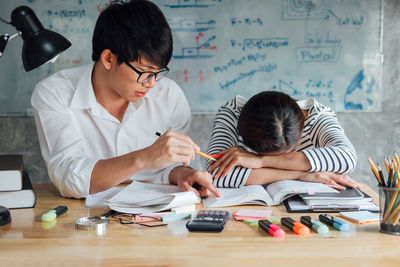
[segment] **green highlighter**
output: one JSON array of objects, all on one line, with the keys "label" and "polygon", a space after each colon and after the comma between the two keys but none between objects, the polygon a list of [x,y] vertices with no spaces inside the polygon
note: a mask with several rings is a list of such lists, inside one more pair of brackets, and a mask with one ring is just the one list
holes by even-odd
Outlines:
[{"label": "green highlighter", "polygon": [[326,225],[319,221],[314,219],[310,216],[301,216],[300,221],[301,219],[301,223],[302,223],[311,229],[312,229],[318,233],[319,234],[325,234],[329,233],[329,229]]},{"label": "green highlighter", "polygon": [[59,206],[54,209],[46,212],[41,216],[41,221],[47,222],[51,221],[55,219],[59,216],[65,213],[68,209],[68,207],[66,206]]}]

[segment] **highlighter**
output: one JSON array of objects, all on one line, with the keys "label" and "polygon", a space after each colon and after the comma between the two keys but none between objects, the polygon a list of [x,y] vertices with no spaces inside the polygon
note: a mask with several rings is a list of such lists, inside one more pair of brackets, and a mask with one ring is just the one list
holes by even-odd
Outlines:
[{"label": "highlighter", "polygon": [[259,227],[269,234],[274,237],[284,237],[285,235],[285,231],[281,228],[274,224],[273,224],[268,220],[259,220],[258,223]]},{"label": "highlighter", "polygon": [[41,221],[47,222],[51,221],[55,219],[59,216],[65,213],[68,209],[68,207],[66,206],[59,206],[54,209],[46,212],[41,216]]},{"label": "highlighter", "polygon": [[282,225],[290,229],[298,235],[300,235],[305,236],[310,234],[310,229],[302,223],[294,221],[294,220],[289,217],[282,217],[281,220]]},{"label": "highlighter", "polygon": [[302,223],[311,229],[312,229],[318,233],[321,234],[326,234],[329,232],[329,228],[326,225],[319,221],[314,219],[310,216],[301,216],[300,221],[301,219],[301,223]]},{"label": "highlighter", "polygon": [[324,223],[328,224],[336,229],[340,231],[349,231],[350,229],[350,225],[347,223],[332,216],[327,214],[320,214],[319,217],[320,221]]}]

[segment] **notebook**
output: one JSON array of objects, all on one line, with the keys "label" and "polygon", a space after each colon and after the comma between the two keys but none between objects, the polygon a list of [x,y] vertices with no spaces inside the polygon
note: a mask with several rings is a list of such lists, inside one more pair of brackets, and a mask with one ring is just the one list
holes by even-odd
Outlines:
[{"label": "notebook", "polygon": [[379,208],[373,201],[372,197],[364,192],[360,191],[364,197],[361,199],[350,200],[342,201],[323,203],[320,204],[316,203],[313,205],[309,205],[298,195],[290,198],[284,201],[285,207],[289,213],[298,213],[321,212],[325,212],[329,213],[333,212],[350,211],[355,211],[364,210],[374,212],[378,212]]},{"label": "notebook", "polygon": [[338,190],[338,192],[332,193],[318,193],[311,195],[300,194],[300,196],[306,204],[310,206],[321,205],[344,205],[361,204],[371,202],[372,198],[369,196],[365,198],[361,191],[356,188],[348,188],[344,190]]},{"label": "notebook", "polygon": [[278,205],[285,199],[293,195],[302,193],[306,194],[325,193],[332,193],[338,191],[322,183],[306,182],[295,180],[285,180],[263,185],[250,185],[239,188],[218,188],[223,197],[219,198],[212,196],[202,200],[205,208],[214,207],[221,207],[241,205],[262,205],[269,206]]},{"label": "notebook", "polygon": [[147,214],[166,210],[191,204],[200,202],[200,198],[192,191],[182,192],[178,186],[153,184],[134,181],[118,193],[105,203],[113,210],[125,213],[140,214]]}]

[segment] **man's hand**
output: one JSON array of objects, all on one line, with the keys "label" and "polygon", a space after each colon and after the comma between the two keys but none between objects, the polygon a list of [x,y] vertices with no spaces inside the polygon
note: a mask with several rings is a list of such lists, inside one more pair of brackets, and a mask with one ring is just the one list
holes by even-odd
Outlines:
[{"label": "man's hand", "polygon": [[251,153],[236,147],[233,147],[222,151],[218,153],[224,155],[216,161],[209,162],[212,164],[207,171],[211,172],[215,169],[219,167],[219,169],[214,176],[216,178],[223,178],[236,166],[240,166],[248,168],[259,168],[263,167],[262,164],[262,156]]},{"label": "man's hand", "polygon": [[142,154],[141,158],[143,163],[143,169],[161,169],[169,166],[175,163],[182,163],[186,166],[189,165],[191,160],[194,160],[195,156],[195,150],[201,150],[191,139],[191,138],[185,135],[176,133],[172,131],[167,131],[162,135],[150,146],[145,148],[140,151]]},{"label": "man's hand", "polygon": [[212,183],[212,177],[208,172],[204,171],[195,170],[188,167],[178,166],[171,171],[169,177],[170,183],[178,185],[181,190],[186,191],[194,191],[198,196],[205,197],[210,196],[210,191],[218,197],[222,196],[218,190],[214,186]]},{"label": "man's hand", "polygon": [[306,172],[298,179],[302,181],[313,182],[318,182],[330,185],[336,189],[343,190],[346,188],[343,186],[351,187],[362,188],[362,185],[358,183],[344,174],[339,174],[331,172],[316,172],[310,173]]}]

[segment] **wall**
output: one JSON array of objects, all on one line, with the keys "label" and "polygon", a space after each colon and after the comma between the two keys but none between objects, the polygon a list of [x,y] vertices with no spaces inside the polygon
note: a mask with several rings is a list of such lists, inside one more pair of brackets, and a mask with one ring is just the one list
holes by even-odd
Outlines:
[{"label": "wall", "polygon": [[[383,66],[382,86],[383,90],[382,112],[344,113],[338,113],[338,118],[356,149],[358,154],[358,161],[357,168],[350,176],[355,179],[375,187],[376,182],[371,175],[367,160],[368,155],[372,157],[374,161],[382,162],[385,155],[392,155],[399,148],[400,136],[399,117],[396,112],[400,102],[400,97],[395,87],[400,87],[399,71],[400,67],[398,61],[400,57],[400,0],[384,0],[384,18],[383,35],[385,60]],[[21,153],[24,157],[25,170],[28,170],[34,183],[49,183],[49,179],[41,156],[33,118],[29,117],[0,117],[0,153]],[[212,126],[214,115],[193,115],[193,122],[190,135],[205,151]],[[193,166],[200,166],[200,162],[196,161]]]},{"label": "wall", "polygon": [[[381,111],[381,0],[310,0],[306,1],[292,0],[248,0],[244,1],[230,0],[153,0],[162,10],[171,26],[174,42],[172,58],[168,65],[170,69],[169,77],[176,81],[184,91],[194,114],[214,114],[221,104],[231,99],[238,94],[248,97],[265,90],[275,90],[285,92],[297,99],[313,97],[337,111]],[[4,87],[0,99],[0,115],[11,115],[18,116],[32,115],[30,100],[34,84],[57,71],[90,63],[92,31],[100,11],[109,4],[111,0],[21,0],[7,1],[1,0],[0,17],[7,19],[12,9],[28,3],[40,19],[44,27],[64,35],[73,45],[52,64],[47,64],[26,73],[20,64],[21,38],[17,38],[8,45],[0,65],[0,78]],[[12,26],[2,23],[0,27],[0,32],[15,32]]]}]

